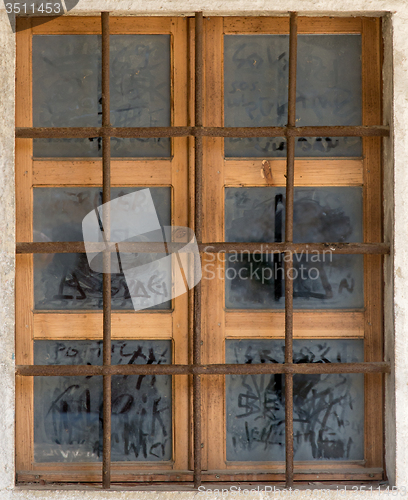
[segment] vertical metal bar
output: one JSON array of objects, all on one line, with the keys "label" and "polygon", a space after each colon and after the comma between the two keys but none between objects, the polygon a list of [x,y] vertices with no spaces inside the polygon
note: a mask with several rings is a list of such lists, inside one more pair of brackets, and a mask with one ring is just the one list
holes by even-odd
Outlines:
[{"label": "vertical metal bar", "polygon": [[[203,127],[203,14],[200,12],[195,14],[195,127]],[[201,426],[202,422],[201,407],[201,375],[193,375],[193,397],[194,441],[194,487],[198,488],[201,483],[202,461],[202,437]],[[203,151],[203,138],[199,133],[195,138],[195,231],[198,242],[202,243],[202,185]],[[201,364],[201,282],[194,289],[194,318],[193,341],[193,364],[197,365]]]},{"label": "vertical metal bar", "polygon": [[[110,127],[110,45],[109,12],[102,12],[101,20],[102,22],[102,127]],[[110,489],[111,463],[111,375],[103,375],[103,466],[102,483],[104,489]],[[104,251],[103,256],[103,365],[111,365],[111,275],[110,273],[111,255],[109,251]],[[102,137],[103,157],[103,204],[110,202],[110,160],[111,156],[110,145],[110,137]],[[110,246],[110,215],[108,207],[104,207],[103,212],[103,227],[106,243]]]},{"label": "vertical metal bar", "polygon": [[[293,256],[290,252],[285,258],[285,363],[291,364],[293,359]],[[285,374],[285,434],[286,456],[286,466],[285,470],[286,478],[286,486],[291,487],[293,483],[293,374]],[[292,12],[290,18],[289,61],[288,115],[288,128],[296,126],[296,77],[297,55],[297,14]],[[286,201],[285,238],[285,242],[293,242],[293,221],[294,199],[294,170],[295,148],[295,138],[287,134],[287,141]]]}]

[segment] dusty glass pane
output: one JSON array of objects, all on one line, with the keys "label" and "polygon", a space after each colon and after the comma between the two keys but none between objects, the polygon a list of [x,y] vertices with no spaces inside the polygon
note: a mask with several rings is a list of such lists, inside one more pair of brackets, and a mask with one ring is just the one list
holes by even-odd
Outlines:
[{"label": "dusty glass pane", "polygon": [[316,125],[360,125],[362,116],[361,95],[361,35],[299,35],[297,66],[297,126]]},{"label": "dusty glass pane", "polygon": [[[284,126],[287,122],[288,48],[288,35],[224,35],[224,116],[225,126]],[[361,125],[361,37],[357,35],[299,35],[298,41],[297,92],[297,126],[316,125]],[[296,142],[296,156],[346,156],[350,157],[361,156],[361,138],[343,138],[317,137],[315,138],[299,138]],[[225,157],[281,157],[286,155],[286,141],[282,138],[225,138]]]},{"label": "dusty glass pane", "polygon": [[[294,375],[294,460],[362,460],[364,456],[364,374],[333,374],[329,375]],[[285,461],[285,400],[284,395],[285,381],[283,375],[226,375],[227,461]],[[294,363],[339,363],[364,361],[363,340],[335,340],[293,340]],[[240,364],[247,363],[284,363],[284,340],[272,340],[244,339],[246,340],[226,340],[226,363]]]},{"label": "dusty glass pane", "polygon": [[[34,254],[34,300],[36,310],[83,309],[102,309],[102,274],[89,269],[86,254]],[[34,241],[83,241],[82,228],[82,219],[97,206],[102,205],[102,192],[100,188],[74,188],[34,188],[34,196],[33,237]],[[150,190],[160,224],[168,227],[171,222],[171,189],[164,187],[154,187]],[[113,273],[111,278],[112,286],[112,309],[132,310],[133,306],[124,275],[120,273]],[[146,188],[127,187],[125,188],[112,188],[111,193],[112,199]],[[168,309],[172,306],[170,301],[151,307],[155,309]],[[153,295],[157,290],[153,285],[150,291]],[[156,254],[156,259],[163,258],[164,254]],[[117,257],[112,253],[112,259]],[[145,293],[142,289],[139,293]]]},{"label": "dusty glass pane", "polygon": [[[41,35],[33,37],[33,110],[34,126],[54,127],[101,126],[101,40],[99,35]],[[117,127],[140,126],[170,126],[170,35],[111,35],[111,124]],[[102,145],[100,137],[91,139],[35,139],[34,144],[34,156],[45,157],[96,157],[101,155]],[[170,138],[134,139],[111,138],[111,156],[116,157],[170,157]]]},{"label": "dusty glass pane", "polygon": [[[288,58],[289,40],[287,35],[224,35],[224,126],[249,126],[253,127],[268,126],[284,126],[287,120],[288,68]],[[225,156],[285,156],[284,140],[280,138],[253,138],[249,139],[225,138]]]},{"label": "dusty glass pane", "polygon": [[[34,35],[33,40],[32,52],[33,68],[33,126],[38,127],[95,127],[101,125],[101,37],[97,35]],[[91,139],[34,139],[34,156],[43,157],[95,157],[101,155],[101,142],[97,138]]]},{"label": "dusty glass pane", "polygon": [[[364,306],[363,282],[363,257],[359,255],[335,255],[328,249],[326,253],[320,254],[314,251],[306,251],[302,254],[294,254],[294,307],[307,309],[334,308],[360,308]],[[294,203],[294,242],[310,243],[315,242],[362,242],[362,187],[307,187],[295,188]],[[225,188],[225,233],[226,241],[235,242],[277,242],[284,241],[285,210],[285,189],[274,187],[255,187],[251,188]],[[284,254],[229,254],[226,273],[226,307],[237,309],[264,309],[284,307]]]},{"label": "dusty glass pane", "polygon": [[[170,67],[170,35],[111,35],[111,76],[110,80],[111,96],[111,122],[114,127],[146,127],[171,126],[170,107],[171,98]],[[143,138],[125,139],[113,138],[111,142],[111,154],[115,157],[157,157],[170,156],[170,138]]]},{"label": "dusty glass pane", "polygon": [[[36,462],[93,462],[102,460],[103,426],[103,398],[102,377],[34,377],[34,457]],[[172,458],[171,376],[112,376],[112,461],[166,461]],[[47,340],[34,342],[34,364],[59,365],[74,365],[87,364],[102,365],[102,341],[81,340],[77,341],[57,341]],[[171,341],[135,340],[113,340],[112,345],[112,364],[171,364]]]}]

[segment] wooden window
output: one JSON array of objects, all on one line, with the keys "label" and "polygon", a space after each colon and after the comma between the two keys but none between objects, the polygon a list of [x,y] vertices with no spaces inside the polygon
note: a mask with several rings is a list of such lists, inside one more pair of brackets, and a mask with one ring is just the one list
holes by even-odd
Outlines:
[{"label": "wooden window", "polygon": [[[190,18],[170,17],[109,17],[110,54],[110,109],[106,103],[107,78],[103,76],[103,40],[100,17],[61,17],[43,24],[40,18],[20,18],[17,36],[16,159],[17,248],[16,383],[16,465],[18,482],[99,482],[104,473],[103,483],[167,481],[248,481],[379,480],[384,478],[383,452],[382,373],[390,369],[382,360],[382,254],[390,250],[382,242],[381,136],[389,132],[381,125],[381,23],[379,18],[297,18],[297,66],[290,62],[289,18],[203,17]],[[112,274],[109,285],[86,265],[80,224],[85,215],[102,203],[107,185],[112,199],[148,186],[162,225],[193,226],[195,217],[204,277],[194,293],[185,294],[135,313],[123,273]],[[102,342],[111,347],[110,364],[182,365],[177,375],[166,374],[83,371],[72,377],[72,365],[106,365]],[[104,433],[107,381],[112,392],[109,407],[111,434]],[[230,368],[238,364],[266,365],[256,373]],[[140,127],[163,127],[157,138],[142,133]],[[236,128],[236,135],[222,127],[258,127],[259,136]],[[50,377],[44,365],[71,365]],[[295,370],[297,364],[314,365],[309,371],[279,371],[279,365]],[[204,61],[203,74],[194,69],[197,56]],[[104,337],[106,317],[111,325],[111,341]],[[46,131],[61,127],[73,129],[53,136]],[[293,66],[296,70],[296,116],[293,95]],[[106,312],[105,290],[111,298],[111,313]]]}]

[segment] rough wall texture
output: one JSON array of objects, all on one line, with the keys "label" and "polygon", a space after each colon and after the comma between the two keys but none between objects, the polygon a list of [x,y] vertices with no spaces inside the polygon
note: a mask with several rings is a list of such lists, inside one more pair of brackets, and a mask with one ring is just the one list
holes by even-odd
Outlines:
[{"label": "rough wall texture", "polygon": [[[386,358],[395,364],[395,373],[386,380],[386,456],[389,479],[401,489],[399,495],[403,499],[408,493],[403,488],[408,486],[408,364],[405,358],[408,348],[408,267],[408,250],[405,245],[408,222],[408,202],[404,194],[408,189],[408,169],[405,162],[408,154],[408,0],[282,0],[208,0],[202,1],[156,0],[81,0],[70,15],[96,14],[103,10],[125,15],[188,14],[202,10],[207,15],[278,15],[293,10],[301,14],[362,15],[384,15],[385,55],[384,80],[384,122],[394,125],[394,137],[384,142],[385,172],[384,176],[385,226],[385,239],[393,244],[393,255],[386,259],[386,313],[385,317],[386,341]],[[15,240],[14,225],[14,63],[15,59],[14,38],[2,3],[0,7],[0,43],[2,70],[0,74],[0,254],[0,399],[1,403],[0,422],[0,499],[10,499],[118,499],[138,498],[143,499],[187,499],[199,494],[190,492],[160,492],[44,491],[20,489],[14,487],[14,247]],[[228,494],[233,497],[260,498],[273,496],[299,498],[356,498],[362,495],[373,497],[384,496],[379,494],[349,492],[340,494],[334,490],[323,495],[306,491],[277,494],[270,493]],[[207,494],[205,498],[227,496]]]}]

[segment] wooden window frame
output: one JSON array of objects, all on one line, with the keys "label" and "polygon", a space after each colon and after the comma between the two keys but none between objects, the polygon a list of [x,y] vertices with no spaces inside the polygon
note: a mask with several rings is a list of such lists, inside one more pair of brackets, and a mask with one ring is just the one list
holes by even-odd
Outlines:
[{"label": "wooden window frame", "polygon": [[[16,292],[16,465],[18,482],[98,482],[103,475],[103,485],[109,488],[110,482],[193,481],[197,487],[202,481],[285,481],[290,486],[294,480],[383,480],[383,413],[378,411],[378,402],[383,400],[382,373],[389,371],[389,364],[383,363],[382,332],[382,255],[390,250],[382,241],[381,136],[389,133],[388,127],[381,127],[381,22],[379,18],[352,18],[298,17],[297,33],[358,33],[362,34],[363,128],[358,126],[363,145],[363,159],[294,159],[294,186],[364,186],[364,244],[357,253],[364,253],[365,311],[293,311],[293,338],[322,338],[342,338],[346,326],[348,338],[365,338],[365,367],[358,370],[367,373],[365,379],[365,460],[360,462],[296,463],[291,471],[281,463],[227,463],[224,447],[210,446],[210,442],[225,442],[224,376],[210,371],[189,369],[204,366],[225,365],[224,346],[226,338],[288,338],[288,317],[285,312],[226,311],[224,307],[224,282],[220,280],[205,281],[195,289],[195,303],[191,294],[174,299],[172,313],[112,313],[112,338],[129,338],[129,331],[136,326],[143,331],[137,338],[173,339],[173,364],[186,366],[185,375],[173,376],[173,463],[161,465],[137,463],[137,472],[130,463],[109,463],[110,479],[104,477],[105,464],[38,464],[33,459],[33,340],[38,339],[80,339],[75,331],[87,331],[86,338],[102,339],[102,313],[34,313],[32,253],[39,250],[32,241],[32,188],[40,186],[101,186],[104,171],[102,159],[33,159],[32,137],[40,137],[32,127],[31,41],[34,34],[101,34],[100,17],[60,17],[43,24],[35,18],[20,18],[17,36],[16,161],[17,261]],[[172,186],[172,224],[194,227],[194,220],[204,266],[210,244],[216,242],[219,252],[229,248],[224,242],[224,186],[270,186],[260,173],[262,159],[224,159],[223,146],[223,42],[223,34],[288,34],[290,23],[287,17],[204,17],[197,15],[196,20],[177,17],[110,17],[110,34],[170,34],[172,38],[172,127],[185,128],[184,132],[172,136],[172,157],[168,159],[114,159],[110,161],[111,185]],[[268,159],[272,166],[274,186],[287,185],[288,160]],[[206,137],[205,129],[218,129],[214,136]],[[194,62],[198,55],[204,59],[204,68]],[[187,373],[193,374],[193,384],[188,380]],[[203,45],[193,42],[202,38]]]},{"label": "wooden window frame", "polygon": [[[326,338],[334,339],[345,338],[364,339],[365,361],[383,361],[382,255],[364,255],[364,310],[293,310],[293,338],[304,339]],[[364,242],[382,242],[382,210],[381,137],[362,137],[363,158],[295,158],[294,163],[294,186],[363,186],[363,222]],[[224,240],[224,188],[247,186],[287,186],[287,159],[268,159],[273,176],[273,183],[261,175],[263,158],[224,158],[223,138],[205,138],[208,144],[204,146],[204,171],[205,185],[204,206],[205,220],[203,241],[210,243]],[[238,338],[285,339],[285,311],[227,310],[218,304],[225,304],[225,288],[222,280],[204,281],[203,299],[206,304],[204,363],[225,363],[225,340]],[[296,462],[292,478],[296,481],[309,480],[379,480],[384,478],[383,463],[383,412],[377,411],[383,400],[382,375],[365,375],[365,418],[364,461]],[[298,17],[298,34],[362,34],[362,126],[381,124],[381,18],[324,18]],[[204,75],[214,84],[205,86],[205,127],[223,127],[223,34],[289,34],[289,18],[212,17],[206,21],[206,36],[211,38],[212,44],[206,44],[204,61],[211,61]],[[285,481],[285,463],[237,462],[228,464],[225,449],[209,446],[205,449],[204,460],[210,470],[226,470],[241,480]],[[205,381],[205,401],[202,405],[207,408],[206,433],[215,442],[226,442],[226,420],[218,417],[225,414],[225,399],[221,395],[224,391],[225,380],[224,376],[209,376]],[[213,272],[224,275],[225,263],[218,262],[220,269]]]},{"label": "wooden window frame", "polygon": [[[18,254],[17,259],[16,296],[17,317],[16,322],[16,364],[33,365],[33,341],[38,340],[68,340],[88,339],[99,340],[103,338],[103,312],[64,311],[48,312],[34,310],[33,276],[33,254]],[[33,139],[16,139],[16,183],[17,241],[32,242],[33,200],[33,188],[73,186],[89,187],[102,186],[103,159],[73,159],[33,158]],[[188,137],[173,137],[172,142],[172,157],[164,159],[144,158],[111,159],[111,186],[164,186],[172,188],[172,225],[189,226],[188,201]],[[102,463],[68,464],[67,468],[62,464],[34,463],[33,377],[17,377],[16,421],[16,465],[18,482],[33,481],[37,475],[49,481],[72,481],[95,482],[101,478]],[[16,104],[16,122],[18,127],[32,127],[32,93],[31,48],[33,35],[101,34],[101,17],[72,18],[62,17],[44,24],[34,18],[18,18],[20,25],[17,33]],[[173,341],[173,363],[188,364],[188,295],[173,298],[172,312],[111,312],[112,339],[136,338]],[[187,121],[187,104],[184,92],[187,85],[187,27],[184,19],[177,17],[134,18],[112,17],[110,21],[110,34],[170,34],[171,40],[172,126],[185,126]],[[188,378],[184,377],[173,377],[173,444],[173,460],[159,466],[162,471],[188,470]],[[154,463],[138,463],[138,474],[134,473],[134,466],[124,463],[112,465],[112,481],[151,481],[151,471],[158,468]],[[138,330],[137,337],[131,334]]]}]

